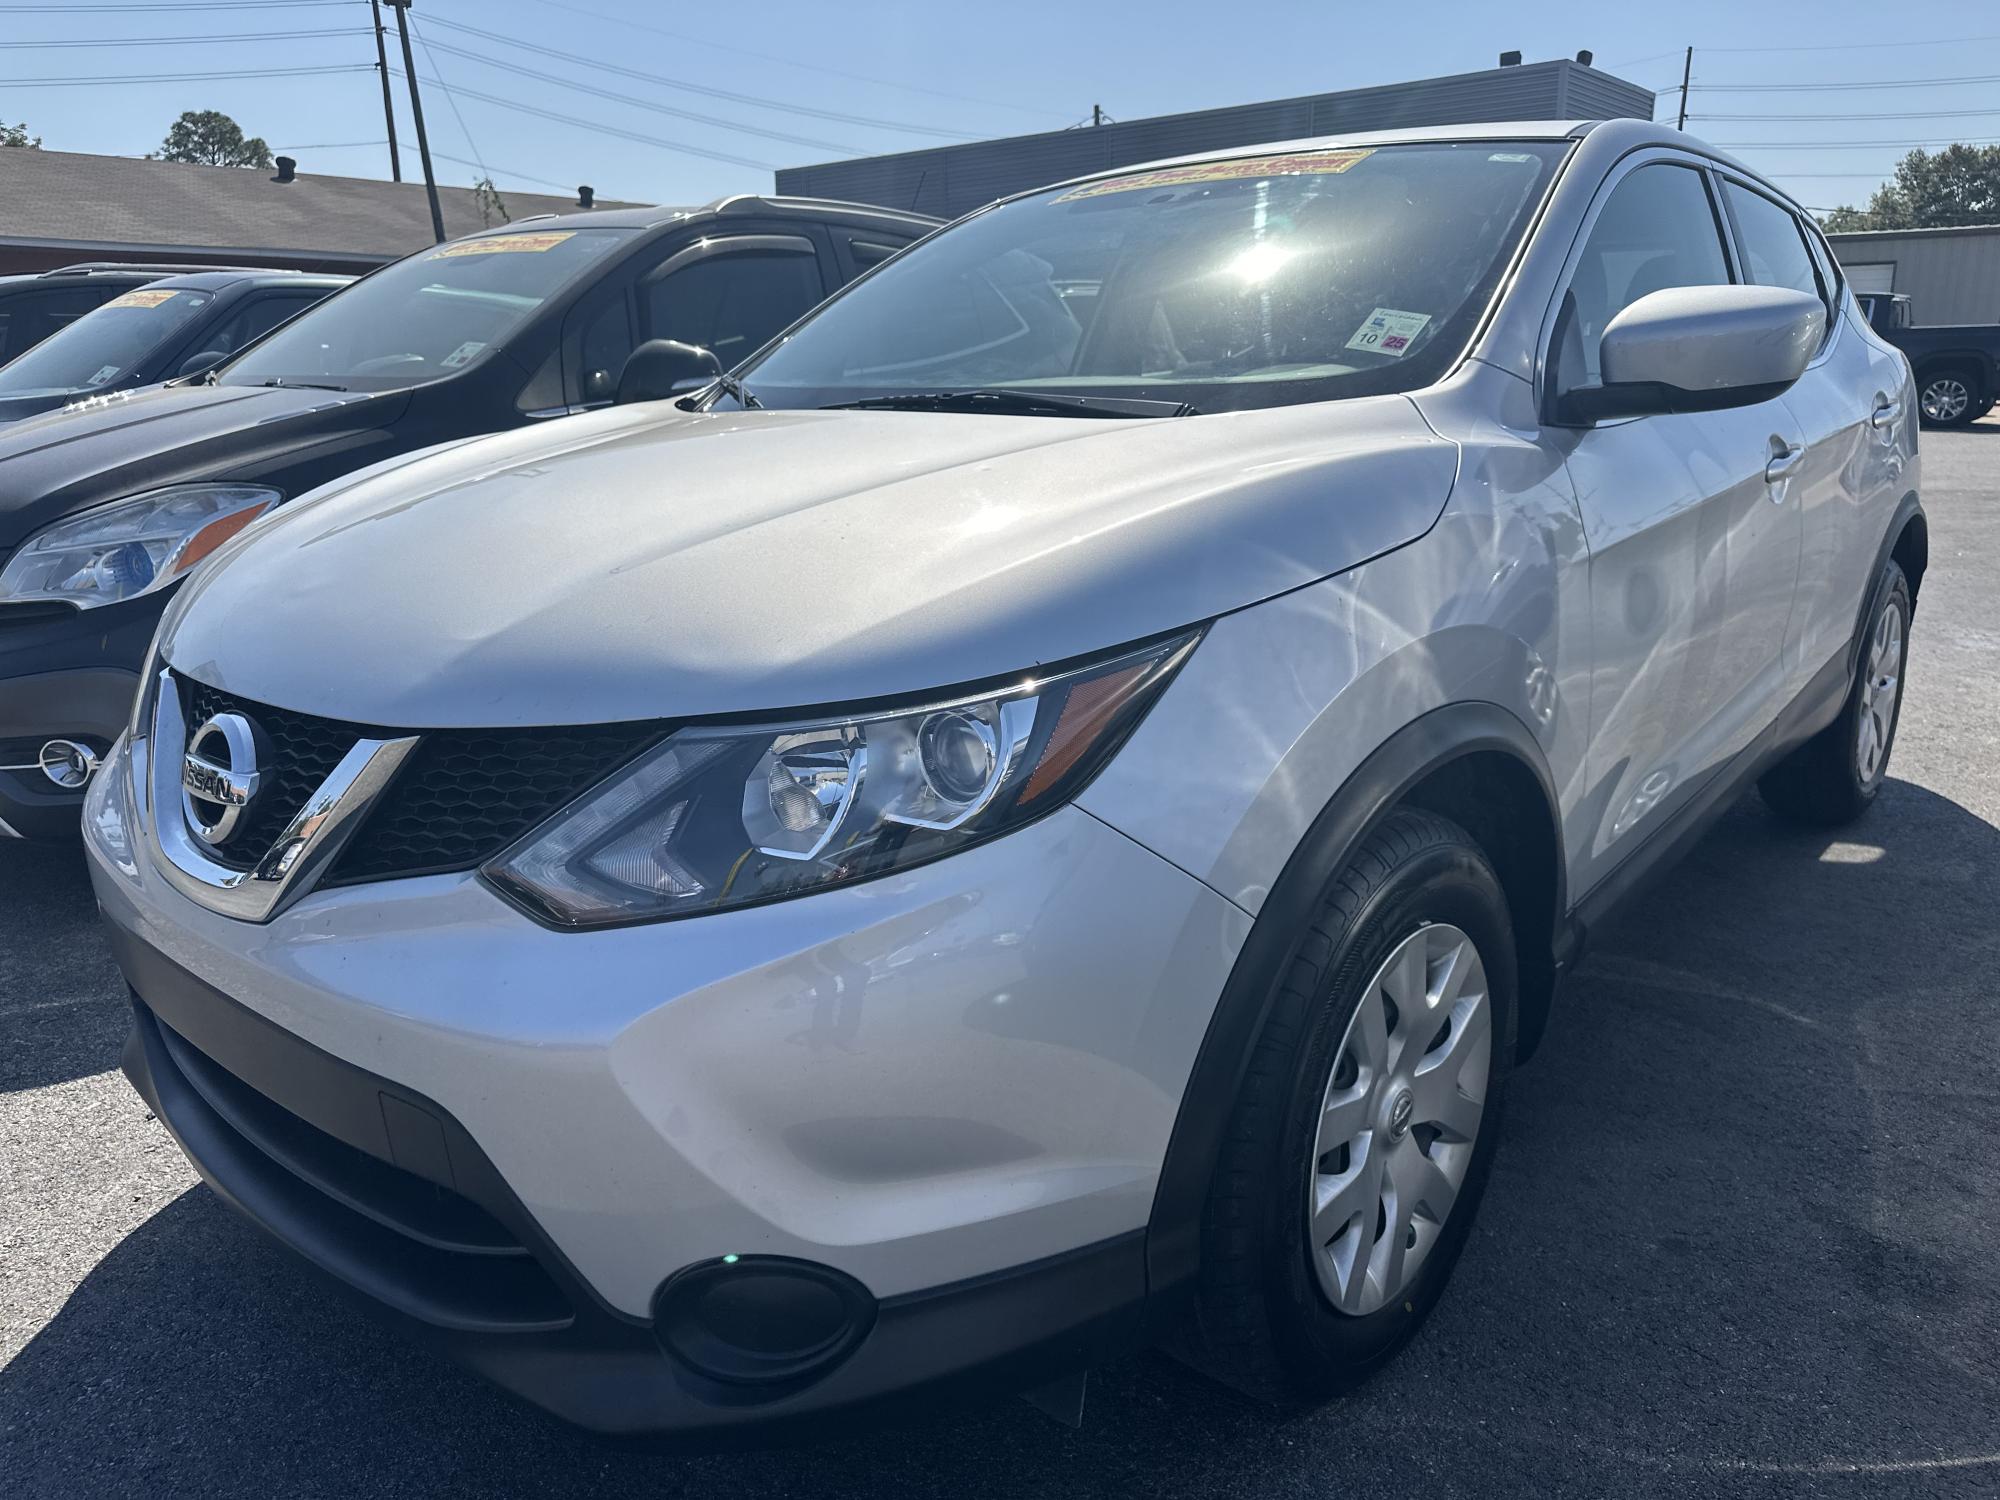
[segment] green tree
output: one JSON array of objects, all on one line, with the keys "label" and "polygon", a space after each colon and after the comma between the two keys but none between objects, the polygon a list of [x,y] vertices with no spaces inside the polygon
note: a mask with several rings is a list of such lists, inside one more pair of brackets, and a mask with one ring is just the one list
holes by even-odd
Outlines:
[{"label": "green tree", "polygon": [[0,147],[15,147],[38,148],[42,139],[38,136],[30,138],[25,123],[10,125],[0,122]]},{"label": "green tree", "polygon": [[1843,205],[1824,215],[1823,226],[1830,232],[1876,229],[1913,229],[2000,224],[2000,146],[1979,147],[1955,144],[1934,152],[1918,149],[1909,153],[1897,166],[1894,177],[1875,191],[1865,210]]},{"label": "green tree", "polygon": [[271,150],[261,137],[245,137],[241,127],[232,118],[218,111],[186,111],[174,122],[163,143],[159,156],[166,161],[222,166],[269,168],[273,165]]}]

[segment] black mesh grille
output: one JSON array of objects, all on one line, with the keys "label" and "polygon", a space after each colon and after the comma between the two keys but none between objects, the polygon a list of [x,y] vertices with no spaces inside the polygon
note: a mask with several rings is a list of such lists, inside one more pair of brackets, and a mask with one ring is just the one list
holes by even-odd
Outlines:
[{"label": "black mesh grille", "polygon": [[324,884],[341,884],[470,868],[487,859],[664,735],[666,726],[656,723],[489,730],[400,730],[336,721],[245,701],[182,677],[183,704],[190,729],[225,709],[241,713],[262,731],[270,747],[261,788],[231,846],[245,862],[262,855],[357,740],[418,734],[420,742],[334,866]]}]

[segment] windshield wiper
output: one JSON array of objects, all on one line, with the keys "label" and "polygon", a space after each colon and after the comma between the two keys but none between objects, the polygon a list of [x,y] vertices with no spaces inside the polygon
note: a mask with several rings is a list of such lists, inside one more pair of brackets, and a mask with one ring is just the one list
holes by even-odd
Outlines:
[{"label": "windshield wiper", "polygon": [[272,379],[260,383],[264,388],[315,389],[346,393],[348,387],[327,383],[277,379]]},{"label": "windshield wiper", "polygon": [[831,404],[822,410],[913,410],[1102,418],[1157,418],[1199,415],[1195,406],[1182,402],[1136,398],[1041,393],[997,388],[884,395]]}]

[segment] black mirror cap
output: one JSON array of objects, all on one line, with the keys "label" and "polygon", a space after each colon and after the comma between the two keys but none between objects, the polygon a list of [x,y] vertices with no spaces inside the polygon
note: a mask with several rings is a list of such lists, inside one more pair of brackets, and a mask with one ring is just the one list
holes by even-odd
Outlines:
[{"label": "black mirror cap", "polygon": [[226,357],[226,352],[218,350],[205,350],[189,357],[178,368],[175,378],[183,378],[202,373],[220,364]]},{"label": "black mirror cap", "polygon": [[705,347],[667,339],[654,339],[641,344],[628,356],[618,380],[615,404],[666,399],[686,392],[691,382],[706,385],[724,373],[717,357]]},{"label": "black mirror cap", "polygon": [[1780,382],[1691,391],[1659,383],[1629,383],[1580,388],[1562,394],[1555,402],[1554,423],[1561,426],[1588,427],[1609,420],[1652,415],[1697,413],[1744,407],[1777,398],[1796,383],[1796,379]]}]

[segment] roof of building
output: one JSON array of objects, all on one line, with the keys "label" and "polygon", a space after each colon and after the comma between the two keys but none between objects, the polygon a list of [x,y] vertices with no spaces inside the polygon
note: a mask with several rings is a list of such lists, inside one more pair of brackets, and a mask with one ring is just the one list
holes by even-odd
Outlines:
[{"label": "roof of building", "polygon": [[[423,183],[318,175],[303,169],[288,183],[260,169],[215,167],[34,149],[0,149],[0,241],[69,245],[107,245],[275,256],[390,259],[420,248],[434,239]],[[439,186],[439,196],[448,238],[475,232],[499,221],[482,209],[472,188]],[[508,218],[576,211],[575,198],[509,191],[500,194]],[[606,209],[638,206],[605,201]]]}]

